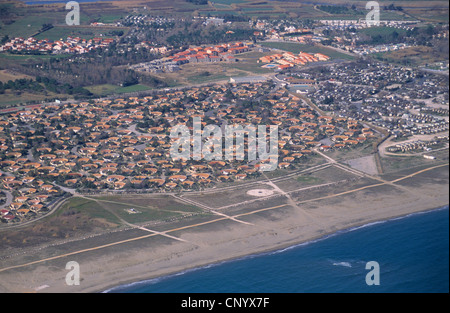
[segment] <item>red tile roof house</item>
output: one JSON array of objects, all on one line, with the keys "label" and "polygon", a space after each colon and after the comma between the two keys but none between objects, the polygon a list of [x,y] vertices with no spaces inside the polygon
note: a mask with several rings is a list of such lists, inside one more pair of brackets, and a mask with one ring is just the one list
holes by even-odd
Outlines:
[{"label": "red tile roof house", "polygon": [[2,216],[2,220],[3,219],[8,222],[14,219],[15,217],[15,216],[11,214],[7,214],[7,215]]},{"label": "red tile roof house", "polygon": [[0,210],[0,215],[3,216],[7,215],[9,212],[9,210],[3,209]]}]

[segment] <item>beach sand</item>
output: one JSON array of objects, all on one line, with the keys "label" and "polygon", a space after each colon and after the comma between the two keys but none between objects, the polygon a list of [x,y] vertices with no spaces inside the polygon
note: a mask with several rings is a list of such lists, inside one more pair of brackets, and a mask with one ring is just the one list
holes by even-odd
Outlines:
[{"label": "beach sand", "polygon": [[[301,199],[294,203],[282,196],[270,201],[253,203],[250,211],[235,209],[235,218],[246,223],[241,223],[217,216],[196,225],[172,231],[168,228],[162,229],[182,241],[136,229],[122,232],[45,248],[29,255],[25,254],[15,255],[0,261],[0,292],[100,292],[116,286],[148,279],[247,255],[280,249],[311,240],[345,229],[377,221],[444,206],[449,204],[448,181],[448,165],[398,182],[394,185],[386,184],[339,195],[325,195],[318,200],[310,199],[301,200],[303,195],[291,194],[291,199]],[[65,267],[68,261],[77,261],[80,266],[80,285],[68,286],[65,280],[68,271]],[[14,269],[7,266],[19,266]]]}]

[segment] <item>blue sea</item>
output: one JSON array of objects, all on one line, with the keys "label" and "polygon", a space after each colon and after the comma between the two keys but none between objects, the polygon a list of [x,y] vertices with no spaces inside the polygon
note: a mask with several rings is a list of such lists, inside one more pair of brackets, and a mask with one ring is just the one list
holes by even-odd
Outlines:
[{"label": "blue sea", "polygon": [[[111,289],[107,292],[134,293],[354,293],[449,293],[449,208],[447,206],[436,210],[412,214],[404,217],[373,223],[339,232],[320,239],[277,251],[255,255],[191,270],[176,274]],[[365,268],[368,261],[376,261],[379,266],[379,285],[367,285],[366,276],[372,277],[373,267]]]}]

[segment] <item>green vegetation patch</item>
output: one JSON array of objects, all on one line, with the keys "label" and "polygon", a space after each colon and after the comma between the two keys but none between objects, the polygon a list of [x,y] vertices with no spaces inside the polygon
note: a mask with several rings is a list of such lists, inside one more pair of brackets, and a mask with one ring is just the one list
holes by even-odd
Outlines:
[{"label": "green vegetation patch", "polygon": [[153,197],[145,197],[135,196],[131,198],[127,196],[107,196],[105,197],[98,197],[98,202],[101,206],[110,211],[124,220],[130,223],[141,223],[150,221],[165,220],[170,220],[174,218],[181,218],[185,216],[189,216],[193,214],[197,214],[202,212],[199,208],[179,202],[172,198],[167,196]]},{"label": "green vegetation patch", "polygon": [[65,39],[69,36],[75,37],[79,37],[85,39],[91,39],[95,37],[99,37],[112,38],[116,35],[124,32],[124,28],[113,28],[92,27],[60,26],[56,26],[34,37],[39,40],[46,39],[54,41],[55,40]]},{"label": "green vegetation patch", "polygon": [[427,165],[427,166],[448,163],[449,157],[449,153],[448,149],[428,153],[436,158],[433,160],[424,158],[423,155],[413,156],[392,156],[380,158],[383,168],[384,173],[391,173],[398,172],[402,170],[413,168],[422,166]]},{"label": "green vegetation patch", "polygon": [[301,52],[312,53],[321,53],[335,59],[352,59],[356,58],[347,54],[342,53],[326,47],[310,45],[297,43],[285,42],[261,42],[260,45],[267,47],[279,49],[285,51],[291,52],[297,54]]},{"label": "green vegetation patch", "polygon": [[310,185],[318,184],[322,182],[322,178],[321,180],[320,178],[308,175],[301,175],[296,178],[296,179],[298,182]]},{"label": "green vegetation patch", "polygon": [[96,201],[83,198],[75,197],[67,200],[57,212],[56,216],[61,216],[81,213],[82,215],[86,215],[90,218],[95,219],[100,219],[109,222],[109,223],[120,224],[119,219],[111,213],[106,210]]}]

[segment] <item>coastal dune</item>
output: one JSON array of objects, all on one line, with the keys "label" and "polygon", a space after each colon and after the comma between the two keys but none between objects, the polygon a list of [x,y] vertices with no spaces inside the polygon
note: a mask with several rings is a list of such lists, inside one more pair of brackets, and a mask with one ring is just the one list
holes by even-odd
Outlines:
[{"label": "coastal dune", "polygon": [[[443,206],[449,204],[448,183],[448,165],[402,180],[390,185],[386,184],[343,194],[299,201],[279,197],[269,203],[263,201],[255,203],[248,213],[235,214],[233,220],[218,216],[205,222],[166,230],[173,238],[134,229],[128,238],[124,233],[120,241],[115,241],[112,234],[110,244],[94,245],[94,240],[84,239],[79,246],[84,248],[76,249],[70,244],[55,246],[44,249],[33,255],[17,255],[2,262],[0,270],[0,292],[101,292],[117,286],[154,278],[252,254],[281,249],[328,235],[349,228]],[[76,261],[80,266],[80,285],[66,285],[66,275],[70,272],[65,267],[68,261]]]}]

